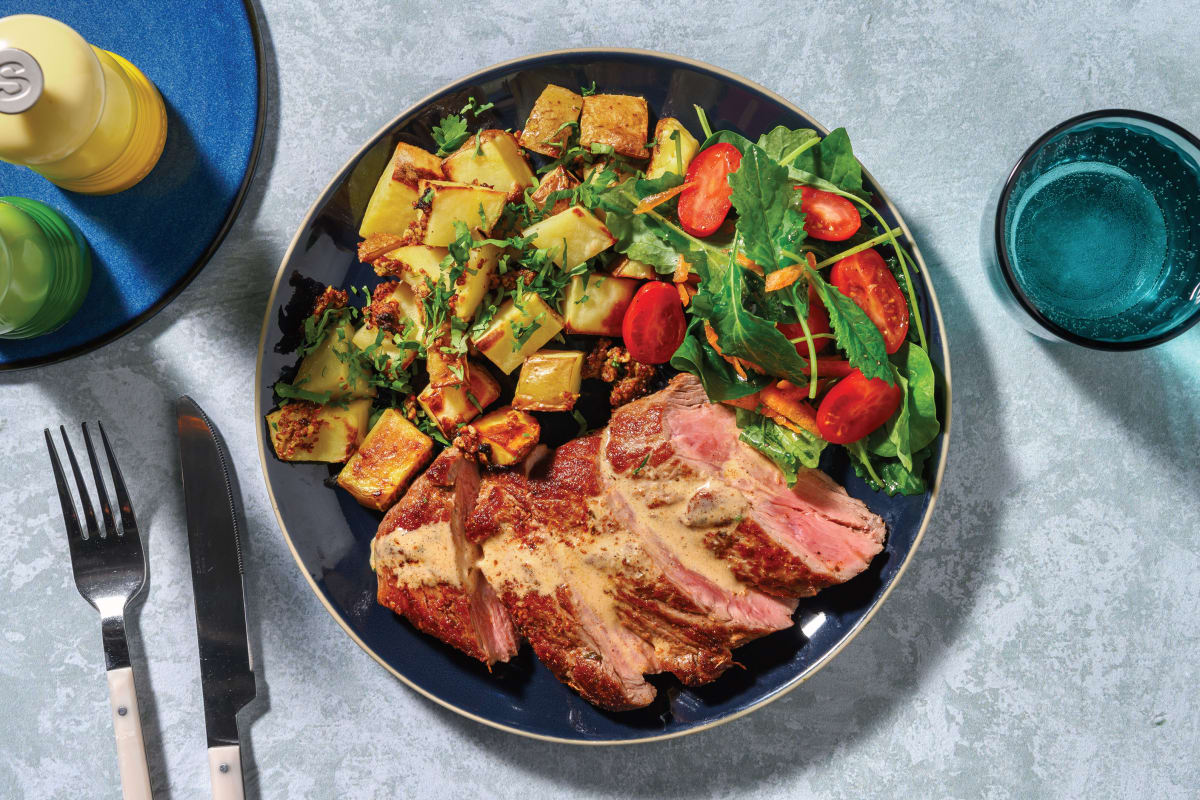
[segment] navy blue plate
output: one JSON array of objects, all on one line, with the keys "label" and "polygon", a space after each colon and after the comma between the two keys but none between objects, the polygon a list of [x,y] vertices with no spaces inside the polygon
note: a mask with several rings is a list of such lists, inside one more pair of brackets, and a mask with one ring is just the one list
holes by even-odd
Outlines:
[{"label": "navy blue plate", "polygon": [[[492,671],[426,635],[375,602],[376,580],[368,564],[369,545],[381,516],[362,508],[344,492],[327,489],[325,483],[335,471],[325,465],[290,465],[274,458],[262,415],[273,406],[272,385],[295,360],[294,354],[277,352],[285,336],[284,311],[297,275],[348,288],[379,281],[355,256],[357,224],[383,165],[399,139],[430,148],[430,129],[444,114],[458,111],[469,96],[495,103],[493,125],[520,127],[538,94],[549,81],[569,87],[596,85],[603,91],[645,96],[655,114],[677,116],[696,130],[693,102],[704,107],[714,128],[733,128],[753,137],[778,125],[823,129],[791,103],[739,77],[693,61],[648,51],[588,50],[542,54],[498,65],[463,79],[425,99],[390,123],[347,163],[315,203],[300,228],[279,270],[264,321],[256,381],[256,411],[264,475],[281,527],[298,562],[323,603],[356,642],[404,682],[431,699],[477,721],[527,736],[580,743],[614,743],[680,736],[740,716],[783,694],[816,671],[853,637],[887,595],[907,563],[928,522],[944,467],[950,411],[949,364],[940,312],[917,248],[909,242],[922,273],[918,280],[922,313],[929,327],[930,357],[947,378],[942,410],[946,424],[936,446],[933,489],[924,496],[891,498],[870,490],[854,474],[840,448],[822,466],[888,522],[886,547],[866,573],[800,604],[795,627],[739,648],[736,659],[747,668],[732,670],[711,685],[688,690],[669,678],[653,678],[661,691],[653,706],[636,712],[610,713],[594,708],[556,680],[525,647],[514,661]],[[893,224],[904,225],[890,200],[870,181],[884,216]]]},{"label": "navy blue plate", "polygon": [[72,0],[25,0],[19,10],[54,17],[75,28],[89,43],[127,58],[155,83],[166,104],[168,128],[164,152],[152,172],[132,189],[110,196],[90,196],[63,191],[33,171],[0,161],[0,194],[33,198],[51,206],[79,226],[93,250],[93,281],[80,311],[60,329],[41,337],[25,340],[0,340],[0,370],[39,366],[86,353],[123,335],[154,315],[185,288],[212,256],[235,220],[252,177],[262,138],[266,84],[260,32],[250,0]]}]

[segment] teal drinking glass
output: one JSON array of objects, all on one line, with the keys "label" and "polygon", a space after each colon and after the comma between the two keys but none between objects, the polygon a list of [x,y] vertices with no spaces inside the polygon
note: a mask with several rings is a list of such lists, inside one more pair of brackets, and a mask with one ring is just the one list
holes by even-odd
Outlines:
[{"label": "teal drinking glass", "polygon": [[993,243],[985,245],[997,291],[1022,323],[1037,335],[1101,349],[1122,350],[1149,347],[1178,335],[1200,320],[1200,139],[1166,119],[1136,111],[1104,109],[1069,119],[1046,133],[1027,150],[1010,173],[997,201]]}]

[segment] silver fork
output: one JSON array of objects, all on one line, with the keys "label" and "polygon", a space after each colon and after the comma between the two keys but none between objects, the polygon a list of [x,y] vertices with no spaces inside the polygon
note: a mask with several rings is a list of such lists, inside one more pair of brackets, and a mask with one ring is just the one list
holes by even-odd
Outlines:
[{"label": "silver fork", "polygon": [[87,530],[82,529],[64,472],[49,429],[44,432],[65,521],[75,583],[80,593],[101,615],[103,643],[123,795],[126,800],[148,800],[152,798],[138,706],[129,654],[124,613],[131,600],[141,593],[145,584],[146,564],[130,499],[115,457],[102,425],[98,424],[110,471],[120,514],[120,527],[116,525],[101,469],[85,422],[82,429],[105,529],[100,530],[86,484],[64,427],[59,427],[77,488]]}]

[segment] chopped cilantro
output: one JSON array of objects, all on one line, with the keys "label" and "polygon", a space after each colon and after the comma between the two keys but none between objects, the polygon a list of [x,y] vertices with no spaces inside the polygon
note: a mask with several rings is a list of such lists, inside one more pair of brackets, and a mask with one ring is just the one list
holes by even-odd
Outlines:
[{"label": "chopped cilantro", "polygon": [[589,87],[581,87],[580,92],[581,96],[585,97],[595,95],[597,92],[597,84],[594,79]]},{"label": "chopped cilantro", "polygon": [[469,136],[466,120],[462,117],[457,115],[449,115],[432,128],[432,134],[434,141],[438,148],[436,155],[441,156],[446,156],[458,148]]},{"label": "chopped cilantro", "polygon": [[648,450],[646,454],[639,465],[631,473],[635,475],[641,472],[641,471],[647,464],[652,453]]},{"label": "chopped cilantro", "polygon": [[578,436],[582,436],[586,434],[589,428],[587,421],[578,409],[572,410],[572,415],[578,426]]}]

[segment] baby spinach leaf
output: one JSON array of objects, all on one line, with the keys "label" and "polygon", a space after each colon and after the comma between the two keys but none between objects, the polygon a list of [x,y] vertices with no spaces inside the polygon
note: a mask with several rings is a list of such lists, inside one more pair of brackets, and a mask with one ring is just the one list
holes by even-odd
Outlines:
[{"label": "baby spinach leaf", "polygon": [[783,126],[778,126],[759,138],[757,144],[766,154],[776,161],[781,161],[790,155],[798,148],[817,137],[816,131],[812,129],[801,129],[791,130]]},{"label": "baby spinach leaf", "polygon": [[891,385],[895,385],[895,377],[888,361],[885,343],[877,327],[859,306],[822,278],[818,272],[809,268],[808,273],[810,282],[821,299],[828,313],[838,346],[844,350],[851,365],[859,370],[868,378],[881,378]]},{"label": "baby spinach leaf", "polygon": [[844,128],[837,128],[824,137],[819,144],[806,150],[796,157],[792,165],[797,171],[806,172],[831,183],[844,191],[859,192],[863,189],[861,167],[853,153],[848,135]]},{"label": "baby spinach leaf", "polygon": [[731,144],[741,152],[745,154],[749,148],[755,146],[753,142],[747,138],[733,131],[727,130],[720,130],[713,133],[704,140],[700,147],[701,151],[717,143],[727,143]]},{"label": "baby spinach leaf", "polygon": [[898,380],[904,392],[898,413],[871,436],[869,444],[871,452],[884,457],[897,457],[902,465],[911,470],[913,453],[925,448],[937,435],[940,429],[936,411],[935,388],[936,379],[932,365],[925,351],[915,344],[905,343],[892,358]]},{"label": "baby spinach leaf", "polygon": [[789,486],[794,484],[801,468],[817,468],[821,454],[827,443],[823,440],[807,432],[798,433],[782,426],[762,415],[746,409],[736,408],[736,422],[741,431],[739,438],[765,455],[782,470]]},{"label": "baby spinach leaf", "polygon": [[768,378],[749,371],[746,380],[741,379],[730,364],[718,355],[704,339],[700,323],[693,323],[691,331],[672,357],[669,364],[674,368],[694,374],[700,379],[709,399],[714,402],[744,397],[754,393],[767,384]]},{"label": "baby spinach leaf", "polygon": [[897,460],[873,458],[860,441],[847,445],[846,449],[851,454],[851,463],[857,475],[876,491],[884,491],[891,496],[898,494],[909,495],[919,495],[926,491],[928,484],[924,477],[925,464],[930,454],[930,447],[926,448],[912,455],[912,469],[907,469]]}]

